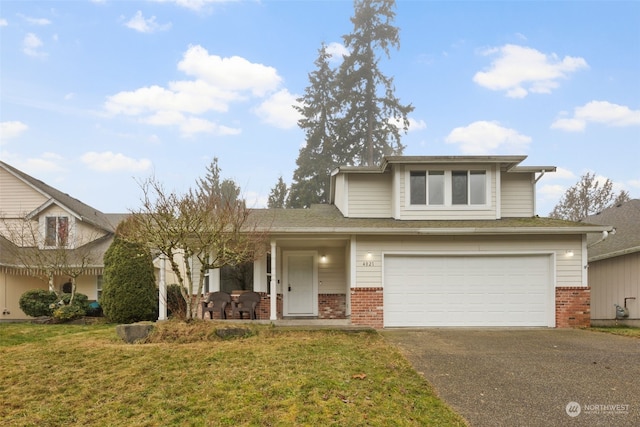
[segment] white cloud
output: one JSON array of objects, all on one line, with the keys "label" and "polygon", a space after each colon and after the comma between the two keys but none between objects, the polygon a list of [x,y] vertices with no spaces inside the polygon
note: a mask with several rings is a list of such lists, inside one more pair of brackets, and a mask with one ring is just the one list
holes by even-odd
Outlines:
[{"label": "white cloud", "polygon": [[7,142],[10,139],[16,138],[28,129],[27,125],[19,121],[6,121],[4,122],[0,122],[0,144]]},{"label": "white cloud", "polygon": [[481,121],[477,121],[465,127],[459,127],[452,130],[450,134],[446,137],[445,142],[451,144],[459,144],[460,150],[463,154],[498,154],[496,152],[521,154],[528,146],[531,141],[530,137],[520,134],[516,130],[503,127],[497,122]]},{"label": "white cloud", "polygon": [[585,130],[586,122],[582,120],[569,118],[561,118],[563,119],[558,119],[552,123],[551,128],[554,129],[559,129],[571,132],[579,132]]},{"label": "white cloud", "polygon": [[17,161],[15,166],[29,174],[37,174],[57,172],[55,173],[66,172],[66,168],[62,166],[65,162],[63,157],[55,153],[47,152],[44,152],[40,158],[30,158],[25,161]]},{"label": "white cloud", "polygon": [[66,101],[73,99],[75,97],[75,93],[71,92],[69,93],[68,93],[64,96],[64,100],[68,100]]},{"label": "white cloud", "polygon": [[136,160],[119,153],[114,153],[110,151],[100,153],[96,152],[87,152],[81,156],[81,161],[88,167],[93,170],[102,172],[121,171],[139,172],[149,170],[151,167],[151,161],[147,159]]},{"label": "white cloud", "polygon": [[331,57],[329,62],[342,62],[344,56],[349,56],[350,53],[346,47],[340,43],[333,42],[326,46],[326,51]]},{"label": "white cloud", "polygon": [[[426,123],[422,120],[417,120],[413,118],[408,117],[409,125],[407,132],[411,132],[426,129],[427,127]],[[399,119],[393,118],[388,120],[389,123],[395,125],[398,129],[402,131],[403,125],[402,121]]]},{"label": "white cloud", "polygon": [[8,21],[5,19],[4,18],[0,18],[0,27],[3,27],[8,26]]},{"label": "white cloud", "polygon": [[227,58],[209,54],[206,49],[200,46],[190,46],[178,65],[178,69],[211,85],[231,91],[249,91],[256,96],[263,96],[267,93],[276,89],[282,81],[275,68],[251,62],[241,57],[235,56]]},{"label": "white cloud", "polygon": [[160,3],[173,3],[179,6],[196,11],[201,11],[207,6],[214,4],[221,3],[226,3],[235,1],[237,0],[151,0]]},{"label": "white cloud", "polygon": [[618,127],[640,125],[640,110],[631,110],[629,107],[611,103],[606,101],[592,101],[582,106],[575,108],[573,118],[562,118],[558,119],[552,123],[551,128],[574,132],[583,131],[588,123],[598,123]]},{"label": "white cloud", "polygon": [[271,96],[253,111],[266,122],[275,126],[286,128],[294,126],[297,121],[296,111],[289,107],[295,102],[295,96],[288,93],[286,89],[279,89],[282,79],[275,68],[251,62],[238,56],[226,58],[210,54],[200,46],[190,46],[176,67],[194,79],[168,82],[167,87],[155,85],[117,93],[108,97],[104,105],[106,112],[112,115],[125,115],[139,117],[141,122],[158,126],[177,126],[185,137],[201,132],[222,135],[234,135],[240,133],[240,129],[219,125],[212,121],[198,116],[209,112],[226,113],[232,103]]},{"label": "white cloud", "polygon": [[636,180],[631,180],[627,181],[627,185],[632,188],[640,190],[640,179],[634,179]]},{"label": "white cloud", "polygon": [[286,89],[282,89],[267,99],[255,109],[255,113],[265,122],[279,128],[286,129],[292,128],[296,126],[298,121],[302,116],[293,106],[298,104],[297,100],[298,96],[292,94]]},{"label": "white cloud", "polygon": [[18,14],[18,16],[24,19],[27,23],[32,25],[43,26],[50,25],[51,21],[45,18],[35,18],[23,15],[22,14]]},{"label": "white cloud", "polygon": [[167,30],[171,28],[171,23],[163,24],[159,24],[156,20],[155,15],[150,18],[144,18],[141,11],[139,9],[134,16],[128,21],[124,25],[129,28],[137,31],[143,33],[153,33],[159,31],[163,31]]},{"label": "white cloud", "polygon": [[410,117],[409,120],[409,127],[408,131],[410,132],[413,131],[422,130],[427,128],[427,123],[423,120],[417,120]]},{"label": "white cloud", "polygon": [[28,33],[23,40],[23,52],[28,55],[34,57],[45,57],[47,54],[39,50],[43,46],[43,42],[33,33]]},{"label": "white cloud", "polygon": [[567,187],[557,184],[552,185],[543,185],[536,189],[536,194],[546,200],[558,200],[565,192]]},{"label": "white cloud", "polygon": [[488,70],[478,72],[473,76],[473,81],[481,86],[493,90],[506,92],[506,96],[514,98],[524,98],[530,93],[549,93],[559,86],[558,80],[568,78],[569,74],[584,68],[589,68],[586,60],[580,57],[566,56],[560,60],[556,54],[548,55],[534,49],[516,45],[508,44],[502,47],[490,48],[481,53],[487,56],[499,56],[492,63]]},{"label": "white cloud", "polygon": [[577,180],[577,176],[571,171],[567,169],[561,167],[557,167],[555,172],[548,175],[545,175],[545,179],[547,177],[556,179],[571,180]]}]

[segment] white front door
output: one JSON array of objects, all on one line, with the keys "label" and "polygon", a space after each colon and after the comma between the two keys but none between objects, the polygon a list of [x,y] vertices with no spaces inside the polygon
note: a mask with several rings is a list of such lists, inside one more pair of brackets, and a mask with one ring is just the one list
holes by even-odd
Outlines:
[{"label": "white front door", "polygon": [[284,293],[284,315],[289,316],[317,316],[318,312],[317,295],[317,269],[316,256],[315,252],[292,252],[284,255],[286,277],[283,289]]}]

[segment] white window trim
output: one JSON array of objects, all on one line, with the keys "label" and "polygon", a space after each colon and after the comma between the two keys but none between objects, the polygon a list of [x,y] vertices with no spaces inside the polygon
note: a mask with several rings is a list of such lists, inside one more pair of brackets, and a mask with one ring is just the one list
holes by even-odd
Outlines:
[{"label": "white window trim", "polygon": [[[471,211],[490,210],[492,207],[491,201],[492,185],[492,169],[486,166],[464,165],[464,167],[411,167],[406,169],[405,174],[405,189],[404,206],[406,210],[413,211],[439,211],[450,210]],[[452,171],[459,171],[485,171],[485,204],[474,204],[456,205],[452,204]],[[415,205],[411,204],[411,172],[425,172],[427,175],[427,188],[428,186],[428,175],[429,171],[444,171],[444,205],[430,205],[427,203],[423,205]],[[427,191],[427,202],[428,200],[428,189]]]},{"label": "white window trim", "polygon": [[56,249],[61,247],[57,245],[46,245],[47,222],[47,218],[56,217],[56,229],[58,226],[57,219],[62,217],[67,218],[67,229],[68,227],[67,244],[61,248],[70,249],[75,249],[75,232],[76,220],[75,216],[71,215],[57,214],[51,214],[47,215],[41,215],[39,218],[39,225],[41,238],[40,247],[42,249]]}]

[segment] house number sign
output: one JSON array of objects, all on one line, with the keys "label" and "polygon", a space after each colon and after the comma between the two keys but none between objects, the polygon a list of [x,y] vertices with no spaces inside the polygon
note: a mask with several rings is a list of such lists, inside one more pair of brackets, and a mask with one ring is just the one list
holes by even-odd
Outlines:
[{"label": "house number sign", "polygon": [[374,261],[373,261],[366,260],[362,262],[362,266],[365,267],[375,267],[375,265]]}]

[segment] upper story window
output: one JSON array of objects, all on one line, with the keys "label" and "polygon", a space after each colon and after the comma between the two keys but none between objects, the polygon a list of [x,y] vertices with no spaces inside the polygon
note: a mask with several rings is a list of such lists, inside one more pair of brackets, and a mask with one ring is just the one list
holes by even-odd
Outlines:
[{"label": "upper story window", "polygon": [[484,205],[486,202],[486,171],[458,171],[451,172],[452,186],[452,205]]},{"label": "upper story window", "polygon": [[422,205],[426,204],[431,205],[443,205],[445,190],[444,171],[412,171],[410,174],[410,201],[412,205]]},{"label": "upper story window", "polygon": [[410,204],[416,206],[422,205],[437,206],[454,205],[458,206],[471,205],[487,205],[487,172],[483,170],[432,170],[426,171],[410,171],[409,178]]},{"label": "upper story window", "polygon": [[68,217],[46,217],[45,222],[45,246],[52,247],[58,246],[59,247],[63,247],[68,245],[69,229],[69,222]]}]

